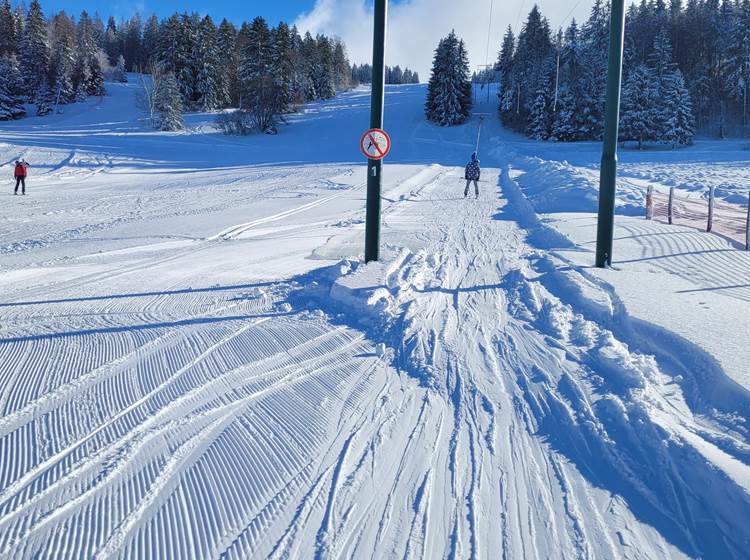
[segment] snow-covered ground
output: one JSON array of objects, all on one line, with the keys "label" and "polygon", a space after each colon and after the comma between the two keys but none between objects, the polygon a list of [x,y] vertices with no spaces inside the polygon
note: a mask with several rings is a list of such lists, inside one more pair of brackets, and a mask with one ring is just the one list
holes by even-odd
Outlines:
[{"label": "snow-covered ground", "polygon": [[187,134],[153,133],[138,120],[132,101],[134,86],[110,85],[110,98],[71,108],[69,114],[0,125],[0,173],[21,155],[32,164],[27,197],[6,196],[0,218],[0,557],[465,558],[747,558],[750,547],[750,380],[743,340],[749,331],[748,256],[717,236],[638,219],[645,184],[690,188],[720,186],[729,202],[740,202],[747,156],[740,146],[726,153],[707,141],[688,151],[624,153],[615,271],[591,270],[597,146],[533,144],[504,132],[493,119],[484,132],[482,197],[463,200],[462,166],[473,148],[477,124],[438,130],[424,121],[422,86],[394,87],[387,92],[387,124],[396,144],[384,172],[384,262],[362,266],[365,172],[356,144],[369,119],[369,92],[356,91],[308,108],[276,137],[229,138],[212,133],[210,115],[192,115]]}]

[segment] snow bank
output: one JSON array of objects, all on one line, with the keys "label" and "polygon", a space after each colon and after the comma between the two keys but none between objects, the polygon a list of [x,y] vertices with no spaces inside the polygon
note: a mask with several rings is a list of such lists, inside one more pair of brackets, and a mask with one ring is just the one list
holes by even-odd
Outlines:
[{"label": "snow bank", "polygon": [[[517,177],[516,181],[537,213],[544,214],[555,212],[595,212],[598,207],[599,177],[598,170],[575,167],[565,161],[550,161],[535,157],[528,157],[523,160],[522,168],[525,172]],[[617,213],[625,215],[642,215],[644,206],[644,194],[630,185],[621,182],[618,186]]]}]

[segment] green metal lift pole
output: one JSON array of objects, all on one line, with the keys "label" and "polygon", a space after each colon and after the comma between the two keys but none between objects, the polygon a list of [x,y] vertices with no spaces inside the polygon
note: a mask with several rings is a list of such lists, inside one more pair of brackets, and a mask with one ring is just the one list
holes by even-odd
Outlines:
[{"label": "green metal lift pole", "polygon": [[[385,53],[387,9],[388,0],[374,0],[374,31],[372,77],[371,128],[383,129],[385,73]],[[382,160],[375,160],[369,159],[368,165],[367,205],[366,222],[366,237],[365,258],[366,262],[378,261],[380,257],[381,196]]]},{"label": "green metal lift pole", "polygon": [[600,268],[611,266],[612,262],[617,165],[617,150],[623,59],[625,0],[613,0],[612,5],[608,69],[604,145],[601,167],[596,260],[596,266]]}]

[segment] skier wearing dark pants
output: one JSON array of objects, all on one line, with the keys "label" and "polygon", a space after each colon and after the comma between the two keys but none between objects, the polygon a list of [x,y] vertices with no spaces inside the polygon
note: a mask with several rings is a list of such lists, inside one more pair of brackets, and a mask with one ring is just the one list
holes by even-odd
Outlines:
[{"label": "skier wearing dark pants", "polygon": [[470,185],[473,181],[475,188],[475,192],[476,198],[479,198],[479,187],[478,183],[480,179],[481,173],[480,163],[475,152],[471,155],[471,160],[467,165],[465,169],[465,173],[466,185],[464,193],[465,198],[468,196]]},{"label": "skier wearing dark pants", "polygon": [[28,172],[27,168],[27,164],[24,159],[20,161],[16,161],[15,164],[14,176],[16,180],[14,193],[16,196],[20,185],[22,188],[22,195],[25,195],[25,180],[27,176]]}]

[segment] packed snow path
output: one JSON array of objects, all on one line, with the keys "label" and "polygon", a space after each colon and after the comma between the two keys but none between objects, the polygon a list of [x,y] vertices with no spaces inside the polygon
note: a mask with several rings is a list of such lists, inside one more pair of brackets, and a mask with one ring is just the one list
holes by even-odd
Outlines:
[{"label": "packed snow path", "polygon": [[[5,296],[0,309],[0,557],[403,558],[745,558],[747,553],[750,483],[746,393],[739,388],[712,392],[720,373],[696,360],[685,340],[667,345],[678,354],[651,356],[644,325],[628,321],[615,294],[607,286],[532,244],[549,235],[524,211],[502,155],[484,170],[481,199],[462,199],[462,169],[448,165],[388,165],[384,205],[385,263],[366,267],[342,258],[361,249],[364,184],[361,167],[347,164],[196,169],[185,178],[180,172],[101,172],[58,195],[58,178],[43,184],[38,197],[22,201],[32,216],[24,227],[16,216],[6,216],[1,243],[12,269],[0,276]],[[407,107],[403,136],[420,116],[422,95],[416,89],[395,89],[391,95]],[[458,129],[440,143],[464,152],[474,131]],[[414,126],[417,146],[428,131]],[[133,175],[143,180],[146,188],[132,188]],[[50,212],[64,212],[63,224]]]}]

